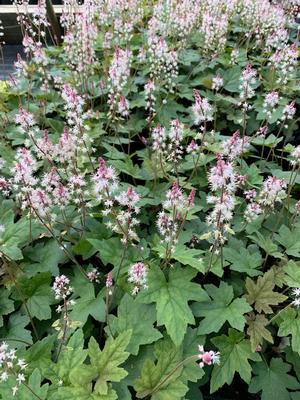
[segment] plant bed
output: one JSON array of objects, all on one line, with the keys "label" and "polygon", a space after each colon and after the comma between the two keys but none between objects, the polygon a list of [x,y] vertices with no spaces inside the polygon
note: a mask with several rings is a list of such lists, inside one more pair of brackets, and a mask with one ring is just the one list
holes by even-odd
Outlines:
[{"label": "plant bed", "polygon": [[81,400],[147,399],[158,400],[230,400],[242,397],[253,400],[296,400],[300,398],[299,318],[300,292],[300,215],[299,185],[300,153],[297,110],[299,89],[296,8],[293,0],[284,2],[224,0],[149,2],[134,0],[109,2],[87,2],[80,8],[72,1],[65,4],[61,19],[64,35],[61,47],[50,44],[51,30],[43,1],[34,9],[19,15],[25,58],[18,57],[13,77],[1,83],[0,206],[1,301],[0,306],[0,399]]}]

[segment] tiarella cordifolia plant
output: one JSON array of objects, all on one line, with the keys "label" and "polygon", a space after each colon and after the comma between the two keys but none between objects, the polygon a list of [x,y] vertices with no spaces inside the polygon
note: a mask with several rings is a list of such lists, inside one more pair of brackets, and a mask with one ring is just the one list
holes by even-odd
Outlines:
[{"label": "tiarella cordifolia plant", "polygon": [[114,400],[118,399],[187,400],[206,398],[240,398],[270,400],[294,400],[300,397],[299,367],[300,231],[300,149],[298,129],[299,94],[297,1],[239,0],[164,1],[125,0],[85,1],[83,6],[75,0],[65,0],[60,18],[61,34],[50,21],[45,0],[32,7],[26,0],[15,2],[23,39],[25,57],[17,56],[14,73],[1,85],[0,198],[0,338],[0,398],[52,400],[73,399]]}]

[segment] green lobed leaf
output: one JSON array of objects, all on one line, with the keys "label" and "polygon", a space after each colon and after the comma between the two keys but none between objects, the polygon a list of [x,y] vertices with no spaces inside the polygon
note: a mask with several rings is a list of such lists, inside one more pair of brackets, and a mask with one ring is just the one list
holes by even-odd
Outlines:
[{"label": "green lobed leaf", "polygon": [[29,278],[25,275],[18,277],[18,291],[16,288],[14,295],[15,298],[26,302],[26,308],[24,305],[24,311],[28,311],[32,317],[35,317],[40,320],[43,320],[51,318],[51,310],[50,306],[54,301],[53,292],[51,288],[51,277],[50,273],[39,273],[33,277]]},{"label": "green lobed leaf", "polygon": [[234,298],[233,288],[225,282],[221,281],[219,288],[213,285],[206,285],[204,286],[211,299],[204,302],[200,302],[193,304],[193,311],[196,317],[204,317],[199,326],[199,334],[205,334],[219,331],[227,320],[231,326],[241,331],[244,329],[246,321],[244,314],[252,310],[244,298]]},{"label": "green lobed leaf", "polygon": [[58,362],[55,366],[55,370],[58,377],[63,381],[65,385],[70,384],[70,376],[75,368],[79,367],[83,368],[83,364],[87,356],[88,351],[83,349],[84,340],[83,333],[81,329],[77,329],[73,334],[69,340],[67,345],[62,348],[58,361]]},{"label": "green lobed leaf", "polygon": [[212,393],[216,391],[226,383],[229,385],[232,383],[236,371],[246,383],[249,383],[251,378],[251,366],[248,360],[256,361],[260,361],[260,357],[258,353],[252,352],[251,348],[250,341],[244,338],[244,334],[233,329],[229,329],[229,336],[223,335],[219,336],[212,339],[212,343],[217,347],[221,354],[220,365],[215,365],[212,373],[210,385],[210,392]]},{"label": "green lobed leaf", "polygon": [[269,367],[264,363],[259,364],[255,364],[253,370],[255,375],[252,379],[249,388],[249,393],[255,393],[262,392],[261,396],[261,400],[291,400],[291,396],[288,389],[295,390],[300,388],[300,384],[297,382],[296,378],[288,374],[291,369],[290,365],[285,363],[279,358],[272,358]]},{"label": "green lobed leaf", "polygon": [[300,287],[300,268],[299,264],[292,260],[289,260],[287,264],[283,267],[283,269],[285,273],[284,280],[285,284],[291,287],[295,288]]},{"label": "green lobed leaf", "polygon": [[166,326],[167,331],[176,346],[181,344],[185,334],[187,325],[194,323],[194,317],[188,304],[192,300],[203,301],[207,299],[207,295],[199,285],[191,281],[197,272],[190,268],[181,268],[177,266],[170,270],[168,281],[163,272],[155,266],[150,269],[148,278],[149,282],[149,288],[140,293],[138,297],[139,301],[147,304],[155,301],[157,312],[157,324]]},{"label": "green lobed leaf", "polygon": [[274,270],[270,268],[262,277],[258,277],[256,283],[248,277],[246,280],[246,287],[247,291],[246,298],[250,305],[254,304],[254,307],[258,312],[271,313],[273,312],[271,305],[277,305],[287,299],[287,297],[280,293],[273,291],[275,285]]},{"label": "green lobed leaf", "polygon": [[300,229],[297,229],[292,232],[289,228],[284,225],[282,225],[279,230],[278,232],[279,233],[274,235],[275,240],[285,248],[285,250],[286,254],[297,258],[300,258],[300,240],[299,242]]},{"label": "green lobed leaf", "polygon": [[278,332],[278,336],[286,336],[291,335],[291,342],[292,348],[294,352],[298,352],[300,355],[300,317],[299,312],[293,309],[289,308],[279,315],[283,319],[280,323]]},{"label": "green lobed leaf", "polygon": [[39,243],[33,247],[26,249],[25,255],[30,258],[30,260],[34,262],[26,266],[26,276],[32,276],[39,272],[51,272],[52,275],[55,276],[59,274],[59,270],[58,265],[63,262],[64,262],[66,258],[65,254],[58,244],[53,238],[43,243]]},{"label": "green lobed leaf", "polygon": [[[30,376],[28,380],[27,386],[21,384],[17,393],[16,400],[31,400],[35,399],[46,400],[49,387],[48,383],[41,385],[42,379],[41,372],[37,369],[36,368]],[[34,396],[32,392],[36,393],[35,394]]]},{"label": "green lobed leaf", "polygon": [[91,387],[87,388],[83,387],[76,386],[72,387],[66,387],[58,388],[57,392],[54,393],[48,400],[117,400],[117,394],[110,386],[107,394],[93,393]]},{"label": "green lobed leaf", "polygon": [[91,364],[97,373],[97,378],[94,390],[94,392],[103,395],[107,395],[109,388],[108,382],[120,382],[129,373],[119,366],[121,364],[128,358],[129,352],[125,351],[130,341],[132,331],[128,330],[118,335],[115,339],[110,336],[106,341],[103,350],[100,350],[99,346],[93,337],[89,341],[88,353],[90,358]]},{"label": "green lobed leaf", "polygon": [[26,315],[22,315],[20,311],[19,311],[10,315],[8,322],[5,327],[0,329],[0,335],[3,339],[8,341],[14,348],[19,348],[32,343],[32,338],[31,333],[29,329],[25,329],[30,323],[30,318]]},{"label": "green lobed leaf", "polygon": [[23,255],[21,249],[25,244],[34,239],[38,237],[44,230],[35,220],[31,221],[25,216],[21,217],[16,223],[14,220],[15,216],[13,211],[14,207],[14,202],[11,200],[3,200],[0,206],[0,223],[3,227],[4,231],[0,236],[0,251],[10,259],[15,260],[19,260],[23,258]]},{"label": "green lobed leaf", "polygon": [[255,315],[253,314],[247,317],[247,321],[248,326],[247,330],[247,334],[250,336],[251,348],[252,351],[256,351],[256,350],[258,346],[263,344],[263,339],[271,343],[273,343],[273,339],[271,334],[270,331],[265,327],[267,326],[269,321],[267,319],[264,315],[260,314]]},{"label": "green lobed leaf", "polygon": [[223,251],[225,260],[229,261],[231,264],[230,268],[235,271],[245,273],[251,277],[259,275],[261,272],[257,269],[261,266],[263,260],[257,246],[255,245],[251,245],[246,248],[243,243],[243,242],[234,238],[231,238],[227,246],[224,247]]},{"label": "green lobed leaf", "polygon": [[156,320],[156,313],[154,305],[144,304],[139,303],[137,299],[134,300],[129,294],[125,294],[122,299],[118,308],[118,316],[116,317],[112,315],[109,316],[109,320],[110,326],[114,334],[117,333],[121,333],[125,331],[132,330],[132,334],[127,348],[130,353],[137,356],[140,345],[148,344],[156,341],[162,337],[162,334],[153,326]]},{"label": "green lobed leaf", "polygon": [[[137,398],[144,398],[150,395],[152,400],[181,400],[189,388],[182,381],[181,376],[183,368],[182,362],[183,358],[182,348],[178,349],[174,345],[169,339],[164,339],[156,343],[155,350],[156,362],[147,358],[142,368],[140,377],[134,382],[134,387],[137,393]],[[173,373],[169,376],[172,371]]]},{"label": "green lobed leaf", "polygon": [[203,254],[203,250],[191,249],[183,245],[177,245],[174,253],[172,254],[172,258],[178,261],[182,264],[184,265],[188,265],[194,268],[198,271],[204,273],[205,271],[205,266],[203,260],[201,256]]}]

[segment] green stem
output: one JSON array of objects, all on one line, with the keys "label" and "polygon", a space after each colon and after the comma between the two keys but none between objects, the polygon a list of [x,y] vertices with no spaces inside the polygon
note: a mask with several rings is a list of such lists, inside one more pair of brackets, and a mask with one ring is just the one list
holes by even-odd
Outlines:
[{"label": "green stem", "polygon": [[150,396],[157,392],[163,384],[165,384],[178,369],[184,365],[184,364],[194,360],[196,360],[198,359],[198,355],[193,355],[188,357],[175,366],[166,376],[163,380],[158,383],[152,390],[143,396],[144,399],[146,396]]},{"label": "green stem", "polygon": [[285,307],[282,309],[269,320],[266,326],[267,326],[273,322],[273,321],[277,319],[277,318],[282,312],[291,307],[291,303],[289,304]]}]

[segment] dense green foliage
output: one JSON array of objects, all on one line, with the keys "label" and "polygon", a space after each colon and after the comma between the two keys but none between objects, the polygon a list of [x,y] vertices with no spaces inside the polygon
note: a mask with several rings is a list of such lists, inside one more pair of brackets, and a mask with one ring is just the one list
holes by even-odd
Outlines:
[{"label": "dense green foliage", "polygon": [[[0,317],[0,336],[28,366],[9,367],[0,360],[0,399],[12,398],[12,387],[18,387],[14,398],[21,400],[125,400],[136,399],[169,400],[231,399],[300,400],[300,301],[300,230],[299,175],[300,161],[298,118],[294,108],[298,106],[299,82],[297,75],[296,29],[292,19],[282,15],[288,37],[277,48],[267,43],[279,29],[276,20],[266,23],[255,0],[245,11],[238,0],[231,10],[220,0],[214,12],[205,1],[202,10],[193,10],[199,14],[190,30],[173,25],[167,18],[176,1],[166,6],[166,15],[158,12],[152,2],[143,8],[142,16],[136,8],[131,35],[120,32],[106,45],[108,31],[116,33],[113,17],[105,22],[96,14],[92,33],[85,35],[78,21],[68,27],[74,36],[59,47],[46,46],[40,54],[27,44],[29,60],[18,65],[13,83],[1,85],[0,114],[1,118],[0,149],[1,162],[0,249],[1,260]],[[172,65],[149,50],[150,21],[156,18],[165,29],[154,33],[167,44],[166,54],[177,53]],[[132,51],[129,65],[121,71],[121,82],[114,86],[115,72],[112,67],[118,58],[120,49]],[[212,25],[212,39],[203,27],[204,11],[215,20],[222,14],[227,16],[226,30]],[[220,362],[199,366],[199,345],[220,355]],[[65,297],[58,295],[54,281],[61,275],[68,277],[71,288]],[[286,65],[271,61],[273,55],[287,50],[293,52],[294,61]],[[96,187],[110,167],[117,177],[112,187]],[[131,267],[141,262],[146,278],[138,282],[132,279]],[[231,171],[222,184],[214,187],[214,176],[222,173],[222,160]],[[158,218],[163,213],[171,229],[164,233]],[[266,105],[266,94],[279,94],[273,106]],[[158,144],[154,129],[165,129],[165,136]],[[225,194],[232,205],[213,211],[213,207],[223,205]],[[151,80],[155,87],[150,98],[145,85]],[[122,22],[129,20],[127,8],[119,12]],[[245,94],[245,75],[254,72]],[[67,148],[68,135],[75,138],[75,147]],[[256,215],[248,215],[252,203],[260,210]],[[25,381],[16,384],[16,375],[24,372]],[[203,118],[203,99],[211,107]],[[276,9],[267,2],[262,1],[270,14]],[[52,184],[50,178],[54,170],[59,183]],[[68,190],[66,203],[62,206],[63,190]],[[179,203],[169,198],[177,191]],[[215,77],[221,78],[220,88],[215,86]],[[8,380],[1,374],[5,368],[9,371]],[[287,106],[294,111],[289,118]],[[175,141],[172,132],[179,135]]]}]

